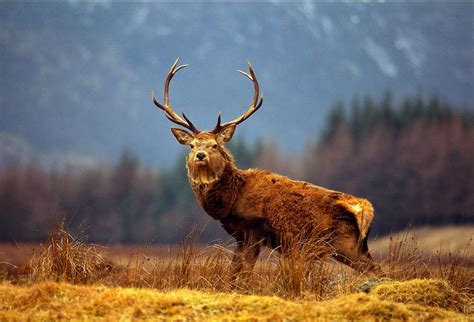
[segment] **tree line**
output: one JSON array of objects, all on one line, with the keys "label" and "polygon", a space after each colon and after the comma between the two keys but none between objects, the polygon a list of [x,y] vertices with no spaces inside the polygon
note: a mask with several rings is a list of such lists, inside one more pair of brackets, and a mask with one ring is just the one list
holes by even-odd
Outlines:
[{"label": "tree line", "polygon": [[[320,136],[310,143],[299,158],[281,153],[275,144],[259,141],[251,145],[237,138],[229,146],[241,168],[254,167],[267,168],[285,175],[367,198],[373,203],[376,211],[372,233],[382,234],[402,229],[411,223],[418,225],[430,225],[473,223],[474,206],[474,119],[472,110],[462,110],[440,101],[435,95],[427,99],[420,96],[408,98],[395,105],[388,91],[378,102],[367,96],[361,100],[355,97],[348,108],[341,103],[335,104],[328,113],[324,128]],[[66,217],[66,221],[73,230],[98,242],[176,242],[182,233],[197,223],[205,226],[202,237],[207,240],[227,236],[199,207],[187,182],[183,154],[172,168],[157,170],[144,166],[132,152],[126,149],[116,163],[87,169],[44,167],[34,160],[24,163],[13,160],[0,164],[0,241],[34,241],[44,239],[51,224],[59,217]]]},{"label": "tree line", "polygon": [[349,109],[344,109],[341,104],[336,104],[328,114],[326,125],[318,144],[312,144],[305,153],[303,171],[305,178],[316,183],[368,198],[374,205],[376,216],[374,220],[373,230],[380,234],[405,228],[408,224],[421,225],[461,224],[474,222],[474,119],[472,110],[460,110],[440,101],[436,96],[427,99],[417,96],[405,99],[398,106],[394,106],[390,93],[386,93],[379,102],[374,102],[369,96],[362,100],[354,99]]}]

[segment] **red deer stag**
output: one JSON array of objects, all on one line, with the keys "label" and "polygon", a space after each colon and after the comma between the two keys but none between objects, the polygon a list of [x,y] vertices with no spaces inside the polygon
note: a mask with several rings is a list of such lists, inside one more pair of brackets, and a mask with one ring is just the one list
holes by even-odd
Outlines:
[{"label": "red deer stag", "polygon": [[172,133],[180,144],[189,146],[191,150],[187,156],[187,171],[189,180],[197,200],[208,215],[219,221],[225,230],[236,239],[237,245],[232,262],[234,274],[251,271],[263,245],[281,250],[285,248],[285,243],[304,233],[324,239],[327,246],[331,249],[330,254],[337,260],[359,271],[380,271],[379,266],[373,262],[367,248],[367,237],[373,217],[373,209],[371,203],[367,200],[300,181],[296,181],[269,171],[257,169],[240,170],[235,166],[233,157],[224,145],[231,139],[237,126],[255,113],[263,105],[263,97],[259,93],[259,85],[251,64],[248,64],[249,73],[238,71],[253,82],[254,90],[253,100],[248,110],[239,117],[222,125],[220,113],[215,128],[211,131],[199,131],[183,112],[181,118],[171,107],[169,99],[169,85],[174,75],[187,65],[177,66],[178,59],[170,70],[165,82],[164,93],[164,104],[160,103],[152,93],[153,103],[164,112],[169,120],[189,130],[171,128]]}]

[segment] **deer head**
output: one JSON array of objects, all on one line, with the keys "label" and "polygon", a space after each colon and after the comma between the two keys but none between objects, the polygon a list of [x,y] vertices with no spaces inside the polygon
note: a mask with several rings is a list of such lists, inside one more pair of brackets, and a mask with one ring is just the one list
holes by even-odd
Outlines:
[{"label": "deer head", "polygon": [[178,66],[178,59],[176,59],[167,76],[164,89],[164,104],[159,103],[152,91],[152,99],[154,104],[159,108],[165,112],[165,116],[171,121],[187,129],[175,128],[170,128],[173,134],[179,143],[190,147],[191,149],[187,157],[187,163],[188,175],[192,182],[202,184],[208,184],[218,179],[223,172],[227,164],[233,164],[233,157],[224,145],[231,140],[237,125],[243,122],[247,119],[261,107],[263,103],[263,95],[259,95],[259,87],[257,79],[250,62],[248,62],[249,74],[240,70],[238,71],[252,81],[254,86],[254,94],[252,102],[247,111],[237,118],[227,123],[221,124],[221,116],[219,113],[216,125],[212,131],[202,131],[198,130],[186,115],[182,112],[182,118],[174,111],[169,102],[169,84],[174,75],[180,70],[189,65],[184,65]]}]

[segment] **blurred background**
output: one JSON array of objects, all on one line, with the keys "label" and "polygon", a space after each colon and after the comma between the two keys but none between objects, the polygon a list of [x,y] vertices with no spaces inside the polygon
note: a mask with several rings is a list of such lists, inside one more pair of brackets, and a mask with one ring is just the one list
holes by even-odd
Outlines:
[{"label": "blurred background", "polygon": [[176,56],[191,66],[177,75],[171,86],[171,103],[177,111],[185,111],[200,129],[212,128],[220,111],[225,121],[236,117],[249,106],[253,92],[252,84],[235,71],[251,60],[266,98],[263,108],[239,127],[230,146],[240,167],[259,167],[372,200],[376,211],[371,236],[398,231],[409,226],[471,225],[474,221],[474,42],[473,2],[365,3],[276,2],[242,3],[132,3],[68,1],[59,3],[0,3],[0,241],[43,241],[54,218],[66,217],[72,229],[85,233],[91,241],[114,243],[176,243],[182,232],[196,224],[205,225],[203,238],[208,241],[227,236],[198,206],[187,181],[184,159],[187,149],[176,142],[169,130],[171,123],[152,105],[149,94],[153,89],[161,99],[165,77]]}]

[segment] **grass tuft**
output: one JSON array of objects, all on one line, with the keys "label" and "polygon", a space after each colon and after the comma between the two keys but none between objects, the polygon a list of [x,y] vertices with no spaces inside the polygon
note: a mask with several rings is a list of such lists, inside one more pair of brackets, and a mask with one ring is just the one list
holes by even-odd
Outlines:
[{"label": "grass tuft", "polygon": [[375,286],[371,291],[371,293],[377,295],[382,299],[390,301],[408,304],[418,304],[424,306],[429,306],[438,307],[450,310],[461,311],[466,304],[465,299],[449,285],[446,281],[440,280],[433,280],[416,279],[402,282],[398,281],[394,281]]},{"label": "grass tuft", "polygon": [[111,264],[105,261],[102,251],[102,247],[85,243],[72,237],[65,227],[64,220],[54,226],[49,233],[47,243],[42,246],[42,250],[39,256],[32,258],[31,262],[30,277],[32,282],[46,281],[67,282],[77,284],[88,284],[98,282],[111,268]]}]

